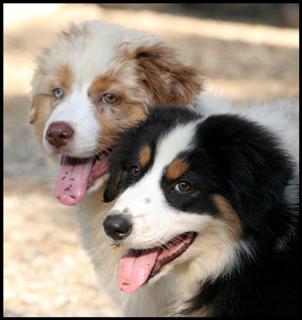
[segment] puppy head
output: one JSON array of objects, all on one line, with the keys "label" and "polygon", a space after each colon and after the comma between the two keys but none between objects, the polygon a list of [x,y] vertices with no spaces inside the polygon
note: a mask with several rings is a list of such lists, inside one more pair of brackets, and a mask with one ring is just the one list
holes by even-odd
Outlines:
[{"label": "puppy head", "polygon": [[[111,159],[111,174],[104,196],[104,201],[111,201],[121,193],[104,222],[105,231],[110,237],[130,250],[124,257],[135,256],[135,252],[141,255],[147,249],[148,263],[152,260],[149,255],[157,253],[153,267],[145,281],[155,281],[178,265],[191,261],[201,280],[226,272],[236,264],[239,251],[252,256],[249,245],[254,240],[260,245],[265,238],[264,251],[277,239],[277,221],[283,219],[275,212],[284,196],[284,191],[292,172],[291,163],[271,134],[256,124],[232,115],[220,115],[203,118],[188,110],[171,108],[166,110],[154,109],[146,122],[124,134]],[[133,277],[128,284],[119,283],[122,289],[131,291],[137,289],[137,279]],[[170,112],[171,116],[167,127],[167,116]],[[121,270],[121,278],[125,277]]]},{"label": "puppy head", "polygon": [[[153,36],[132,30],[127,30],[117,26],[95,22],[88,22],[78,26],[74,26],[60,35],[56,44],[42,53],[38,60],[38,64],[32,83],[32,108],[30,121],[34,124],[37,135],[49,154],[63,154],[74,157],[89,157],[101,150],[115,143],[119,133],[136,122],[145,118],[149,107],[155,104],[159,105],[174,104],[178,105],[192,103],[201,86],[198,71],[192,67],[183,65],[177,58],[173,50],[164,46]],[[48,130],[50,125],[56,122],[66,122],[73,132],[67,139],[59,139],[54,131],[55,138],[49,139]]]},{"label": "puppy head", "polygon": [[[77,26],[72,26],[67,32],[63,32],[53,46],[42,53],[38,60],[38,65],[32,83],[32,99],[31,122],[34,126],[36,134],[48,155],[59,168],[56,187],[57,199],[64,204],[77,204],[88,190],[95,190],[103,183],[107,168],[107,160],[122,131],[147,117],[150,106],[156,103],[161,106],[171,103],[178,105],[192,102],[201,88],[197,70],[178,61],[173,51],[165,47],[153,36],[132,30],[127,30],[117,26],[98,22],[90,22]],[[62,158],[60,167],[58,156]]]},{"label": "puppy head", "polygon": [[[107,168],[107,160],[122,131],[147,117],[150,106],[156,103],[161,106],[171,103],[178,105],[192,102],[201,88],[197,70],[179,62],[171,49],[165,47],[153,36],[133,30],[127,30],[114,25],[97,22],[88,22],[78,26],[73,26],[67,31],[62,33],[52,47],[41,53],[32,83],[32,99],[31,122],[34,126],[36,134],[48,155],[59,168],[56,187],[57,198],[64,204],[76,204],[88,190],[96,189],[103,183]],[[61,166],[57,157],[61,157]]]}]

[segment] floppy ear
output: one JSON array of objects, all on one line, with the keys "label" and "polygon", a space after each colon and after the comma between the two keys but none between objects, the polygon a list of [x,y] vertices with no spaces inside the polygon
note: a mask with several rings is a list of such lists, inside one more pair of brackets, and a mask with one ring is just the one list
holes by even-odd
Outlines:
[{"label": "floppy ear", "polygon": [[103,199],[104,202],[110,202],[114,200],[117,197],[121,190],[123,181],[124,180],[125,172],[121,166],[120,164],[119,166],[115,168],[113,167],[111,168],[110,172],[110,177],[105,190],[104,192]]},{"label": "floppy ear", "polygon": [[172,105],[171,104],[183,106],[192,103],[196,95],[200,92],[202,88],[200,75],[198,70],[191,66],[187,66],[183,64],[177,59],[176,55],[172,49],[159,45],[154,45],[147,47],[137,47],[135,54],[135,58],[137,62],[139,74],[143,85],[150,96],[151,100],[151,104],[156,105]]}]

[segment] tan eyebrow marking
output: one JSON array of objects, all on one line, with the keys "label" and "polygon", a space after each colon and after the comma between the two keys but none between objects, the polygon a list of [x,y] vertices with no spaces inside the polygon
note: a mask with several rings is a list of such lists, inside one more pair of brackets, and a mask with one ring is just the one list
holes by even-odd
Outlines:
[{"label": "tan eyebrow marking", "polygon": [[179,159],[175,159],[167,168],[166,173],[166,177],[170,180],[175,180],[179,178],[182,174],[188,170],[189,166],[189,164],[183,160]]},{"label": "tan eyebrow marking", "polygon": [[151,150],[150,146],[145,146],[140,150],[139,155],[139,162],[142,168],[143,168],[150,163],[151,157]]},{"label": "tan eyebrow marking", "polygon": [[60,84],[65,90],[69,90],[71,89],[72,83],[73,78],[71,69],[69,65],[67,64],[63,64],[60,68],[58,72],[57,79]]}]

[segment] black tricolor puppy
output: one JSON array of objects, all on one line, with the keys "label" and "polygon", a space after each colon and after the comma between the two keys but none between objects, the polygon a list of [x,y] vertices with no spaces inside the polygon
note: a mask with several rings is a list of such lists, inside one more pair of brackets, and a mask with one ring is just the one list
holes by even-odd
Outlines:
[{"label": "black tricolor puppy", "polygon": [[110,166],[110,177],[103,201],[111,201],[120,195],[104,222],[105,233],[124,249],[125,253],[120,260],[117,278],[120,289],[127,292],[142,290],[149,286],[147,293],[150,299],[165,299],[174,305],[165,306],[177,314],[217,316],[264,315],[298,315],[298,260],[297,254],[298,178],[294,173],[294,166],[289,157],[279,146],[278,142],[271,133],[259,125],[234,115],[216,115],[204,117],[190,110],[172,107],[165,109],[155,108],[146,121],[126,132],[112,155]]}]

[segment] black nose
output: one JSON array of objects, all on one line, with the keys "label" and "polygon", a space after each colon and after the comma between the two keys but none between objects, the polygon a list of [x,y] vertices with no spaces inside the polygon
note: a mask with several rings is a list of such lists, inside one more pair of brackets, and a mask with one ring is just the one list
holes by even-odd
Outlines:
[{"label": "black nose", "polygon": [[107,217],[103,223],[104,229],[107,235],[114,239],[115,240],[121,240],[130,234],[132,227],[129,216],[118,214],[108,215]]}]

